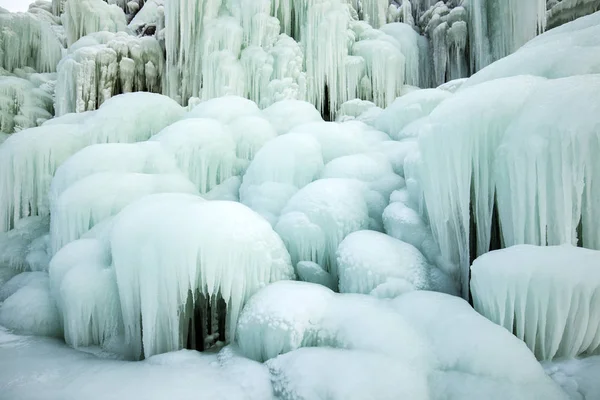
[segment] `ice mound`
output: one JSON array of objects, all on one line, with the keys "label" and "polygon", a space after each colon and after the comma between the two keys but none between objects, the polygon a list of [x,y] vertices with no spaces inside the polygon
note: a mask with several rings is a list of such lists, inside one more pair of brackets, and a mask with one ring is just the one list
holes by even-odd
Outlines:
[{"label": "ice mound", "polygon": [[273,139],[277,136],[276,130],[267,119],[260,116],[249,115],[239,117],[232,121],[228,126],[231,133],[236,144],[236,152],[238,158],[250,162],[261,148],[269,141]]},{"label": "ice mound", "polygon": [[19,272],[29,270],[31,266],[27,258],[31,251],[32,244],[47,233],[49,228],[49,218],[37,216],[35,217],[29,217],[19,220],[13,229],[7,232],[0,232],[0,269],[8,269],[12,271]]},{"label": "ice mound", "polygon": [[260,116],[260,111],[256,103],[248,99],[237,96],[223,96],[204,101],[195,106],[186,114],[185,118],[206,118],[215,119],[225,125],[232,122],[238,118],[248,116]]},{"label": "ice mound", "polygon": [[206,193],[215,187],[238,173],[238,166],[236,152],[236,143],[228,129],[217,120],[205,118],[187,118],[170,125],[151,138],[151,141],[157,141],[162,144],[166,151],[175,158],[180,169],[196,186],[201,194]]},{"label": "ice mound", "polygon": [[365,184],[357,180],[343,179],[321,179],[307,185],[292,196],[282,211],[281,216],[275,228],[285,243],[290,253],[294,265],[300,261],[312,261],[318,264],[325,270],[330,273],[334,281],[338,280],[337,263],[335,253],[339,244],[348,234],[359,230],[368,229],[371,224],[369,205],[366,199],[369,191]]},{"label": "ice mound", "polygon": [[[183,108],[168,97],[156,94],[139,92],[116,96],[107,101],[96,111],[75,118],[70,115],[54,119],[50,123],[34,128],[24,130],[14,134],[0,145],[0,232],[12,229],[16,221],[26,216],[49,215],[48,194],[52,178],[57,168],[72,155],[88,145],[102,143],[128,143],[146,140],[168,125],[180,118],[184,112]],[[147,117],[148,112],[152,113],[152,118]]]},{"label": "ice mound", "polygon": [[337,250],[337,259],[339,279],[339,289],[341,293],[349,293],[372,294],[378,297],[395,297],[407,291],[430,289],[429,272],[431,267],[421,253],[413,246],[379,232],[369,231],[358,231],[350,234],[341,242]]},{"label": "ice mound", "polygon": [[[118,287],[127,344],[136,358],[145,357],[182,348],[188,338],[206,340],[209,335],[223,341],[234,338],[239,314],[243,305],[252,294],[271,282],[284,279],[294,279],[294,274],[288,252],[267,221],[248,208],[238,203],[223,201],[205,201],[196,196],[179,194],[149,195],[124,209],[115,220],[110,239],[111,249]],[[200,350],[209,342],[195,344]],[[204,326],[204,330],[196,331],[197,326]]]},{"label": "ice mound", "polygon": [[[196,186],[182,174],[151,174],[112,172],[104,172],[90,175],[78,181],[63,191],[52,206],[50,230],[53,254],[68,243],[78,239],[97,224],[108,218],[116,215],[126,206],[145,196],[155,193],[181,193],[198,194]],[[99,192],[98,188],[103,188]]]},{"label": "ice mound", "polygon": [[295,127],[304,124],[323,121],[318,110],[311,104],[305,101],[297,100],[283,100],[273,104],[261,111],[267,120],[269,120],[279,135],[287,133]]},{"label": "ice mound", "polygon": [[240,201],[260,214],[273,225],[275,225],[282,210],[292,196],[299,190],[319,177],[324,166],[321,147],[318,141],[311,136],[296,134],[287,134],[278,137],[266,143],[258,152],[244,174],[242,184],[240,188]]},{"label": "ice mound", "polygon": [[[0,304],[0,324],[18,333],[28,335],[53,336],[61,336],[62,332],[56,307],[53,299],[50,294],[48,279],[48,274],[41,272],[32,272],[18,275],[4,285],[0,289],[9,293],[14,289],[18,288]],[[19,280],[18,284],[12,283]]]},{"label": "ice mound", "polygon": [[429,390],[425,374],[394,358],[379,354],[354,350],[327,348],[304,348],[282,355],[267,362],[272,378],[273,390],[278,399],[287,400],[306,400],[327,398],[333,400],[362,400],[370,398],[381,400],[393,400],[400,399],[423,400],[430,399]]},{"label": "ice mound", "polygon": [[526,343],[539,359],[570,358],[586,354],[597,354],[600,350],[600,333],[598,329],[600,314],[596,301],[600,295],[600,252],[566,245],[561,246],[539,247],[527,245],[522,245],[487,253],[473,262],[471,286],[475,308],[492,321],[504,327]]}]

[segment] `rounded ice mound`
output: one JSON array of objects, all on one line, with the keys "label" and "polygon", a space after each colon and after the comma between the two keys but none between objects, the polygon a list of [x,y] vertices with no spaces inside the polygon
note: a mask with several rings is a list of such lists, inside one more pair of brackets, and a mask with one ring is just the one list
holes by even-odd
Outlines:
[{"label": "rounded ice mound", "polygon": [[477,393],[477,398],[499,400],[508,398],[518,400],[543,399],[564,400],[568,398],[558,385],[547,376],[542,367],[524,343],[513,336],[505,329],[493,323],[478,313],[465,301],[459,297],[430,291],[413,291],[391,300],[388,304],[410,324],[421,338],[428,343],[436,359],[429,381],[432,398],[440,398],[459,400],[471,397],[473,393]]},{"label": "rounded ice mound", "polygon": [[378,129],[387,133],[395,140],[399,140],[404,137],[401,133],[406,126],[413,122],[430,114],[436,106],[446,99],[452,96],[452,93],[439,89],[422,89],[410,93],[403,96],[399,97],[382,112],[376,120],[374,126]]},{"label": "rounded ice mound", "polygon": [[214,119],[224,124],[228,124],[238,118],[245,116],[259,116],[261,112],[256,104],[252,100],[237,96],[223,96],[203,101],[191,109],[185,116],[185,118],[205,118]]},{"label": "rounded ice mound", "polygon": [[197,185],[198,190],[203,194],[208,192],[215,187],[229,178],[237,174],[237,167],[236,144],[232,136],[225,126],[217,120],[205,118],[189,118],[177,122],[167,127],[150,140],[160,142],[168,152],[174,156],[179,167],[190,180]]},{"label": "rounded ice mound", "polygon": [[79,151],[70,157],[57,169],[52,181],[50,193],[50,203],[56,200],[61,193],[77,181],[92,174],[103,172],[132,172],[152,174],[157,173],[175,173],[179,172],[175,159],[163,149],[160,143],[152,142],[141,142],[139,143],[108,143],[89,146]]},{"label": "rounded ice mound", "polygon": [[382,233],[371,231],[358,231],[350,234],[341,242],[337,250],[337,259],[339,278],[339,289],[341,293],[350,293],[373,294],[377,297],[395,297],[407,291],[431,289],[428,279],[430,266],[419,250],[413,246]]},{"label": "rounded ice mound", "polygon": [[295,127],[306,123],[323,121],[322,117],[313,104],[299,100],[288,99],[276,102],[262,111],[263,115],[269,120],[279,135],[287,133]]},{"label": "rounded ice mound", "polygon": [[30,280],[7,298],[0,306],[0,324],[20,334],[31,335],[60,337],[62,333],[58,313],[54,301],[50,293],[48,279],[48,274],[40,272],[30,274],[37,274],[35,279]]},{"label": "rounded ice mound", "polygon": [[578,248],[570,245],[541,247],[529,245],[519,245],[485,254],[475,260],[471,269],[472,276],[471,285],[475,309],[495,323],[504,327],[526,343],[539,360],[550,360],[554,358],[570,358],[585,354],[596,354],[600,352],[600,332],[597,327],[600,322],[600,310],[597,301],[600,296],[600,251]]},{"label": "rounded ice mound", "polygon": [[263,117],[252,115],[238,117],[229,123],[228,127],[236,144],[237,157],[244,160],[252,161],[257,152],[269,141],[273,139],[277,136],[277,132],[270,122]]},{"label": "rounded ice mound", "polygon": [[400,141],[383,141],[372,149],[385,155],[386,155],[395,173],[404,178],[404,164],[405,160],[410,154],[418,151],[418,142],[414,139],[407,139]]},{"label": "rounded ice mound", "polygon": [[115,96],[109,99],[100,106],[98,110],[92,113],[84,121],[84,126],[90,130],[90,143],[129,143],[147,140],[162,129],[183,117],[185,110],[176,102],[167,96],[145,92],[134,92]]},{"label": "rounded ice mound", "polygon": [[[250,209],[239,203],[224,201],[205,201],[196,196],[181,194],[160,194],[148,196],[125,208],[116,218],[110,240],[114,267],[116,274],[125,330],[125,338],[134,357],[140,358],[143,352],[145,357],[182,348],[188,339],[201,348],[210,335],[213,339],[217,334],[220,341],[232,340],[235,336],[239,313],[246,300],[263,286],[278,280],[294,279],[295,275],[285,246],[270,224]],[[194,320],[199,318],[199,323],[212,327],[200,332],[193,332]],[[213,320],[221,321],[214,327]]]},{"label": "rounded ice mound", "polygon": [[311,183],[300,190],[291,198],[283,210],[275,229],[286,244],[294,264],[300,261],[313,261],[330,273],[334,281],[338,280],[337,265],[335,253],[340,242],[350,233],[359,230],[367,229],[370,223],[369,210],[365,197],[367,189],[363,183],[356,180],[344,179],[322,179]]},{"label": "rounded ice mound", "polygon": [[391,192],[404,186],[404,179],[395,174],[389,161],[384,155],[376,153],[370,154],[358,154],[339,157],[327,163],[321,175],[322,178],[341,178],[356,179],[366,183],[371,189],[381,193],[385,199],[389,199]]},{"label": "rounded ice mound", "polygon": [[298,276],[299,280],[303,281],[322,285],[331,289],[337,288],[338,284],[337,282],[333,280],[330,273],[324,270],[320,265],[315,263],[311,261],[301,261],[296,264],[296,272]]},{"label": "rounded ice mound", "polygon": [[324,286],[298,282],[276,282],[252,296],[244,308],[238,321],[238,328],[236,341],[245,356],[258,361],[265,361],[280,355],[297,349],[301,347],[314,345],[319,328],[318,322],[322,320],[326,308],[336,294]]},{"label": "rounded ice mound", "polygon": [[37,285],[41,283],[43,284],[48,278],[48,274],[44,272],[37,271],[35,272],[23,272],[16,275],[10,279],[0,286],[0,302],[2,302],[22,288],[29,285]]},{"label": "rounded ice mound", "polygon": [[319,399],[340,400],[362,400],[366,399],[389,400],[405,399],[418,400],[426,400],[430,398],[426,375],[423,371],[417,370],[411,366],[385,355],[362,351],[326,348],[303,348],[270,360],[266,363],[271,373],[273,388],[276,398],[284,400],[308,400]]},{"label": "rounded ice mound", "polygon": [[58,198],[52,209],[52,215],[50,228],[53,254],[66,244],[79,238],[86,232],[105,219],[117,214],[127,205],[149,194],[175,192],[197,194],[196,186],[181,174],[151,174],[107,172],[91,175],[78,181],[64,191]]},{"label": "rounded ice mound", "polygon": [[48,232],[50,218],[47,216],[35,216],[33,217],[26,217],[16,222],[14,229],[7,232],[0,232],[0,269],[6,268],[17,273],[31,269],[31,265],[27,257],[34,242],[38,240]]}]

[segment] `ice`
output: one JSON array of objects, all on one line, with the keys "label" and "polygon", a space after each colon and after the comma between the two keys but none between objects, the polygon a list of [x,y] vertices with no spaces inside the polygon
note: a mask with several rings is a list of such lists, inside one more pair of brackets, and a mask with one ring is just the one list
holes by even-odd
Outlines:
[{"label": "ice", "polygon": [[30,251],[30,247],[35,240],[41,237],[49,231],[49,218],[47,217],[34,216],[36,217],[27,217],[18,221],[15,225],[13,229],[7,232],[0,232],[0,269],[5,268],[18,272],[29,270],[31,266],[27,258]]},{"label": "ice", "polygon": [[207,118],[214,119],[224,124],[228,124],[241,117],[259,116],[260,112],[259,108],[253,101],[237,96],[224,96],[204,101],[195,106],[186,114],[185,118]]},{"label": "ice", "polygon": [[362,351],[326,348],[304,348],[278,357],[266,363],[272,374],[274,392],[278,399],[287,400],[303,400],[327,398],[333,400],[360,400],[370,398],[385,400],[399,399],[424,400],[430,398],[429,391],[425,374],[391,357]]},{"label": "ice", "polygon": [[[179,194],[150,195],[125,208],[116,219],[110,239],[113,262],[117,280],[125,330],[126,343],[136,358],[145,357],[183,348],[189,338],[193,347],[204,348],[203,340],[210,334],[218,334],[220,342],[235,338],[238,316],[245,301],[255,292],[271,281],[295,278],[289,255],[280,239],[265,220],[248,208],[238,203],[223,201],[205,201],[196,196]],[[195,320],[204,330],[196,331]],[[148,243],[142,248],[138,243]]]},{"label": "ice", "polygon": [[597,377],[600,372],[600,356],[592,356],[580,359],[564,360],[543,363],[546,373],[562,387],[570,396],[571,400],[583,400],[600,398],[600,386]]},{"label": "ice", "polygon": [[[156,94],[139,92],[116,96],[103,104],[100,109],[81,118],[69,116],[54,119],[49,123],[39,127],[24,130],[12,135],[0,147],[0,232],[10,230],[18,220],[26,216],[49,215],[48,194],[51,180],[57,168],[69,157],[88,145],[99,143],[128,143],[146,140],[166,126],[179,119],[183,113],[183,108],[168,97]],[[147,111],[152,111],[153,118],[146,118]]]},{"label": "ice", "polygon": [[418,152],[418,142],[411,138],[400,141],[384,141],[374,148],[375,151],[379,151],[387,157],[395,173],[399,176],[404,177],[405,173],[404,168],[405,159],[412,153]]},{"label": "ice", "polygon": [[229,130],[217,120],[206,118],[187,118],[170,125],[151,138],[151,141],[157,141],[163,146],[165,150],[175,158],[180,169],[196,186],[201,194],[207,193],[215,187],[238,173],[238,168],[236,143]]},{"label": "ice", "polygon": [[266,119],[269,120],[279,135],[287,133],[294,128],[300,125],[312,122],[319,122],[323,120],[319,112],[313,105],[307,102],[299,100],[284,100],[275,103],[269,107],[265,108],[262,112]]},{"label": "ice", "polygon": [[524,344],[504,329],[494,324],[474,311],[467,302],[457,297],[428,291],[414,291],[398,297],[392,301],[391,306],[413,327],[423,340],[430,344],[430,349],[436,356],[435,368],[428,379],[433,398],[458,400],[467,398],[476,393],[478,398],[500,400],[508,398],[526,400],[534,398],[555,399],[568,398],[546,374],[533,355]]},{"label": "ice", "polygon": [[0,100],[1,104],[0,121],[0,131],[8,134],[25,129],[38,126],[52,117],[54,112],[52,95],[54,84],[55,74],[41,74],[26,72],[21,70],[16,72],[23,72],[22,77],[14,76],[0,76]]},{"label": "ice", "polygon": [[164,25],[164,0],[149,0],[144,2],[142,8],[135,14],[134,18],[130,21],[128,26],[131,31],[142,35],[153,26],[157,34]]},{"label": "ice", "polygon": [[600,252],[566,245],[560,246],[538,247],[527,244],[488,253],[475,260],[472,267],[471,288],[476,309],[491,320],[507,329],[525,342],[538,359],[570,358],[584,354],[597,354],[600,350],[600,335],[597,328],[600,321],[600,313],[594,302],[600,295]]},{"label": "ice", "polygon": [[419,42],[422,38],[410,25],[403,23],[391,23],[383,26],[379,29],[384,33],[391,36],[399,42],[401,51],[405,58],[405,73],[404,82],[408,85],[420,87],[427,87],[427,79],[422,72],[422,68],[420,64],[422,54],[419,46]]},{"label": "ice", "polygon": [[11,286],[14,281],[25,274],[35,274],[35,276],[29,275],[21,281],[18,289],[4,300],[0,305],[0,324],[18,333],[24,334],[46,336],[60,336],[62,333],[55,304],[50,294],[47,273],[39,272],[32,272],[18,275],[2,287],[3,293],[7,285]]},{"label": "ice", "polygon": [[63,12],[61,16],[62,23],[66,32],[69,47],[79,39],[91,33],[103,31],[114,32],[127,31],[127,27],[126,16],[121,8],[113,4],[108,4],[101,0],[80,0],[76,1],[65,1],[63,7]]},{"label": "ice", "polygon": [[0,286],[0,303],[4,301],[22,288],[28,286],[42,286],[47,284],[48,278],[48,274],[43,272],[21,272],[16,275],[1,285]]},{"label": "ice", "polygon": [[392,139],[399,140],[404,138],[403,129],[412,122],[429,115],[441,102],[451,97],[451,93],[437,89],[425,89],[413,92],[398,98],[381,113],[375,121],[374,126],[378,129],[389,134]]},{"label": "ice", "polygon": [[500,60],[480,71],[464,83],[463,88],[470,87],[490,80],[519,75],[534,75],[553,79],[577,75],[600,73],[600,59],[599,55],[600,41],[600,11],[549,31],[532,40],[517,51]]},{"label": "ice", "polygon": [[0,13],[0,67],[10,72],[17,68],[30,67],[39,73],[56,71],[56,67],[62,56],[63,47],[59,39],[53,30],[51,24],[30,13]]},{"label": "ice", "polygon": [[258,151],[269,141],[277,136],[277,132],[270,122],[265,118],[257,116],[242,116],[232,121],[228,126],[231,133],[236,144],[236,153],[238,158],[249,162],[253,160]]},{"label": "ice", "polygon": [[331,289],[335,290],[338,285],[338,283],[332,279],[331,275],[326,271],[319,265],[313,262],[309,261],[301,261],[296,264],[296,271],[298,275],[299,280],[306,282],[318,284],[322,285]]},{"label": "ice", "polygon": [[56,199],[52,207],[50,230],[53,254],[65,245],[79,238],[97,224],[108,218],[116,215],[128,205],[145,196],[155,193],[185,193],[194,194],[198,193],[196,186],[182,174],[153,174],[110,172],[102,172],[90,175],[77,181],[62,192]]},{"label": "ice", "polygon": [[319,177],[324,166],[321,148],[317,140],[308,135],[291,133],[276,138],[266,143],[258,152],[244,175],[240,191],[240,201],[260,214],[273,225],[276,223],[281,211],[291,197],[299,190]]},{"label": "ice", "polygon": [[548,9],[546,15],[547,24],[549,28],[553,28],[593,13],[599,10],[600,4],[597,0],[562,0],[560,1],[548,1],[547,4]]},{"label": "ice", "polygon": [[365,198],[368,190],[362,182],[349,179],[332,179],[319,179],[307,185],[292,196],[283,210],[275,229],[287,246],[294,264],[300,261],[311,261],[318,264],[329,273],[335,282],[338,278],[337,263],[335,253],[340,242],[349,234],[355,231],[369,228],[370,224],[369,207]]},{"label": "ice", "polygon": [[114,33],[108,32],[97,32],[81,38],[70,47],[68,54],[58,63],[58,83],[56,87],[56,113],[60,116],[68,113],[81,112],[98,109],[105,101],[114,96],[123,93],[142,91],[161,93],[164,64],[163,51],[158,41],[150,37],[136,37],[123,32]]},{"label": "ice", "polygon": [[[431,286],[428,277],[430,266],[420,252],[413,246],[379,232],[365,230],[351,233],[341,242],[336,252],[339,278],[339,289],[341,293],[355,293],[368,294],[391,281],[402,281],[402,289],[409,290],[428,290]],[[404,291],[391,293],[391,298],[402,294]]]},{"label": "ice", "polygon": [[370,154],[359,154],[340,157],[329,162],[324,168],[321,174],[321,178],[341,178],[356,179],[366,183],[371,189],[380,193],[385,199],[389,199],[391,192],[404,186],[404,179],[395,174],[390,163],[385,155],[378,153]]}]

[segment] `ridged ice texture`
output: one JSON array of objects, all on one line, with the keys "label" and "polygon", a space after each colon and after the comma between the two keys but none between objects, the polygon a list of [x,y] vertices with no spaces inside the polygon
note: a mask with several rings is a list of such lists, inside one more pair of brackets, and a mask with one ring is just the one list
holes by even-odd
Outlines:
[{"label": "ridged ice texture", "polygon": [[[14,228],[6,232],[0,232],[0,270],[4,269],[16,272],[15,273],[30,270],[31,266],[27,259],[32,243],[47,233],[49,228],[49,217],[33,216],[35,217],[27,217],[20,220],[15,224]],[[2,286],[0,281],[0,287]]]},{"label": "ridged ice texture", "polygon": [[523,1],[517,0],[471,0],[467,5],[469,17],[470,56],[472,72],[476,72],[493,62],[502,58],[514,52],[538,34],[544,31],[546,27],[546,0],[540,0]]},{"label": "ridged ice texture", "polygon": [[121,8],[113,4],[108,4],[101,0],[79,0],[75,1],[66,1],[63,6],[63,13],[61,16],[62,23],[65,28],[68,46],[70,46],[81,38],[91,33],[103,31],[114,32],[127,31],[127,23],[125,14]]},{"label": "ridged ice texture", "polygon": [[463,89],[489,80],[520,75],[534,75],[553,79],[557,78],[594,73],[600,73],[600,11],[557,28],[550,30],[530,41],[517,51],[480,71],[465,82]]},{"label": "ridged ice texture", "polygon": [[55,74],[38,74],[31,70],[15,70],[16,76],[0,76],[0,131],[9,134],[21,130],[38,126],[53,116],[54,112],[52,96],[56,77]]},{"label": "ridged ice texture", "polygon": [[477,232],[477,253],[482,254],[488,251],[491,238],[492,218],[496,188],[494,162],[498,154],[497,150],[511,122],[522,110],[523,104],[535,86],[545,80],[533,77],[517,77],[488,82],[458,93],[450,99],[440,104],[420,127],[419,143],[421,152],[419,184],[422,188],[434,237],[439,244],[443,258],[460,269],[458,282],[464,297],[468,294],[469,241],[470,205],[472,201]]},{"label": "ridged ice texture", "polygon": [[197,187],[182,174],[152,174],[113,172],[103,172],[90,175],[78,181],[63,191],[58,197],[52,207],[50,230],[53,254],[67,244],[78,239],[97,224],[108,218],[116,215],[126,206],[147,195],[155,193],[181,193],[198,194]]},{"label": "ridged ice texture", "polygon": [[70,47],[69,52],[60,62],[57,67],[58,75],[55,100],[56,106],[56,112],[58,116],[74,112],[82,112],[97,109],[108,99],[118,94],[141,91],[161,93],[164,65],[163,51],[159,43],[155,38],[146,36],[140,38],[121,32],[114,34],[110,32],[96,32],[81,38]]},{"label": "ridged ice texture", "polygon": [[504,327],[526,343],[539,360],[550,360],[554,358],[570,358],[586,354],[597,354],[600,350],[600,310],[597,305],[600,297],[600,252],[566,245],[561,246],[539,247],[528,245],[520,245],[486,254],[475,260],[472,267],[471,287],[476,310],[494,322]]},{"label": "ridged ice texture", "polygon": [[294,265],[300,261],[312,261],[318,264],[325,270],[330,273],[335,282],[338,278],[337,262],[335,253],[339,244],[348,234],[359,230],[368,229],[370,225],[369,206],[366,199],[368,190],[365,184],[357,180],[345,179],[320,179],[306,186],[292,196],[283,210],[275,229],[284,241],[290,253]]},{"label": "ridged ice texture", "polygon": [[[289,255],[281,240],[265,220],[245,206],[238,203],[222,201],[205,201],[196,196],[176,194],[150,195],[120,212],[115,222],[110,241],[123,315],[126,341],[135,358],[142,357],[142,345],[144,357],[183,348],[189,321],[194,319],[193,309],[202,296],[208,299],[219,295],[227,305],[226,337],[218,340],[234,340],[240,310],[249,297],[262,287],[273,281],[295,278]],[[148,246],[138,246],[144,242]],[[211,318],[205,314],[201,318]]]},{"label": "ridged ice texture", "polygon": [[236,143],[228,129],[217,120],[205,118],[186,118],[167,127],[151,138],[151,141],[157,141],[163,146],[165,150],[175,158],[180,169],[196,186],[200,193],[205,194],[218,185],[237,174],[238,170],[236,150]]},{"label": "ridged ice texture", "polygon": [[[163,128],[180,118],[184,112],[183,108],[168,97],[156,94],[139,92],[117,96],[104,103],[100,109],[88,114],[70,115],[50,120],[46,125],[21,131],[13,135],[0,145],[0,231],[6,231],[12,228],[15,222],[24,217],[48,214],[48,194],[51,180],[56,170],[67,158],[88,145],[99,143],[128,143],[146,140]],[[152,112],[153,118],[147,118],[148,111]]]},{"label": "ridged ice texture", "polygon": [[62,46],[50,23],[42,20],[30,13],[0,13],[0,67],[10,72],[17,68],[30,67],[41,73],[55,71],[56,67],[62,56]]},{"label": "ridged ice texture", "polygon": [[340,293],[350,293],[371,294],[377,297],[395,297],[405,292],[415,290],[430,290],[429,275],[430,266],[420,252],[414,246],[379,232],[369,231],[358,231],[350,234],[341,242],[336,252],[339,277],[339,287]]}]

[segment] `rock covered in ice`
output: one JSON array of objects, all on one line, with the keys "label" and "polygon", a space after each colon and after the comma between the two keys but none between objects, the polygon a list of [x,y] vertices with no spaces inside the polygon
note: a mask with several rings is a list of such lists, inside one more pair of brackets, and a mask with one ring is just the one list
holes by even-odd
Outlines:
[{"label": "rock covered in ice", "polygon": [[14,71],[16,75],[6,75],[0,76],[0,131],[8,134],[25,129],[38,126],[52,117],[54,112],[52,95],[54,90],[55,74],[39,74],[30,69],[20,69]]},{"label": "rock covered in ice", "polygon": [[119,94],[141,91],[161,93],[164,64],[163,50],[156,39],[149,37],[135,37],[123,32],[113,33],[104,31],[90,34],[80,39],[71,46],[68,53],[60,62],[57,67],[58,77],[58,83],[56,87],[56,113],[60,116],[68,113],[89,111],[97,109],[108,99]]},{"label": "rock covered in ice", "polygon": [[[148,196],[124,209],[115,221],[110,238],[111,248],[123,316],[126,343],[136,358],[145,357],[182,348],[189,337],[205,339],[208,333],[224,335],[218,337],[222,341],[235,338],[238,317],[243,305],[252,294],[272,281],[295,278],[289,255],[281,240],[266,221],[248,208],[238,203],[223,201],[205,201],[196,196],[179,194],[162,194]],[[204,332],[194,332],[194,320],[205,326]],[[221,314],[218,298],[226,305],[226,316]],[[214,326],[213,318],[221,319],[227,325]],[[147,247],[136,245],[142,243],[148,243]]]},{"label": "rock covered in ice", "polygon": [[597,354],[600,350],[600,334],[598,330],[600,315],[596,302],[600,292],[600,252],[566,245],[561,246],[539,247],[528,245],[521,245],[488,253],[475,260],[471,269],[472,273],[471,288],[476,310],[492,321],[504,327],[526,343],[539,359],[570,358],[585,354]]},{"label": "rock covered in ice", "polygon": [[[351,233],[340,244],[336,252],[339,278],[339,289],[341,293],[350,293],[373,294],[379,297],[395,297],[407,291],[418,290],[426,290],[431,288],[429,280],[429,271],[431,267],[421,253],[413,246],[379,232],[363,230]],[[392,286],[397,289],[391,292],[384,290],[384,286]]]},{"label": "rock covered in ice", "polygon": [[2,287],[2,290],[13,281],[25,274],[36,274],[34,279],[32,275],[27,275],[29,279],[22,283],[21,287],[5,299],[0,305],[0,324],[12,330],[17,333],[28,335],[51,336],[60,336],[62,332],[56,307],[53,299],[50,294],[48,279],[48,274],[41,272],[32,272],[18,275]]}]

